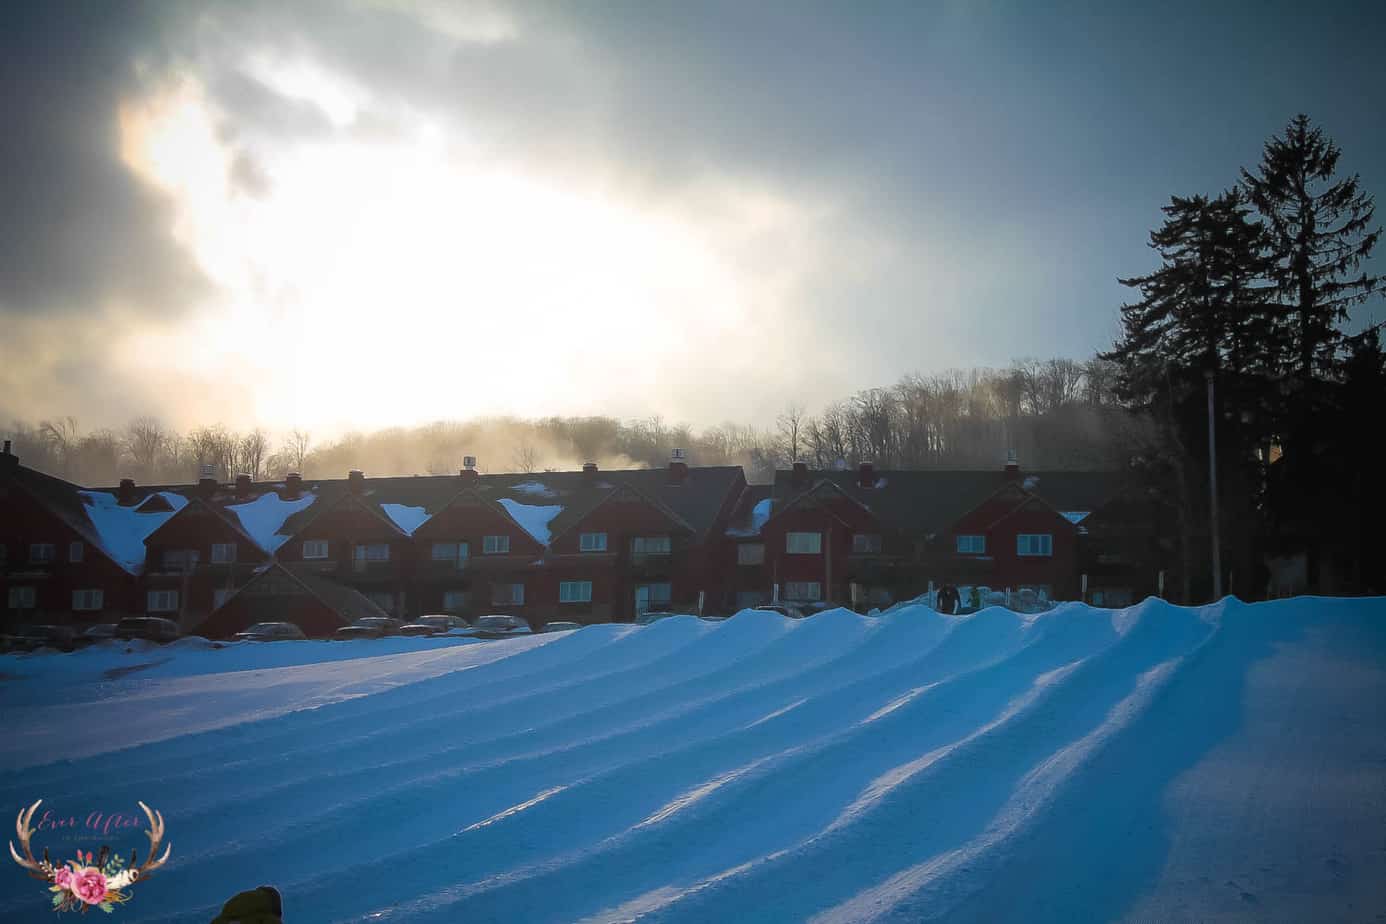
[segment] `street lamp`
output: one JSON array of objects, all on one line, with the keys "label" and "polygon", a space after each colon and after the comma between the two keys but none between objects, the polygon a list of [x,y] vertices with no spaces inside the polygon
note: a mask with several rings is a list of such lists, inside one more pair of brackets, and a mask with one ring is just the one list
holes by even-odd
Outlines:
[{"label": "street lamp", "polygon": [[1213,574],[1213,601],[1222,599],[1222,579],[1220,563],[1220,540],[1216,458],[1214,395],[1214,372],[1209,368],[1205,373],[1207,389],[1209,450],[1212,560]]}]

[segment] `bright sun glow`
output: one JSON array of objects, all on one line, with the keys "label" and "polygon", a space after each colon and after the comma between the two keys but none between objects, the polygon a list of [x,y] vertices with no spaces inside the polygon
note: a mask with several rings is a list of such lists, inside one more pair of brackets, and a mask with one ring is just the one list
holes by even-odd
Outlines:
[{"label": "bright sun glow", "polygon": [[[309,143],[259,156],[270,187],[262,198],[237,190],[228,179],[237,154],[218,137],[215,116],[196,84],[188,83],[121,111],[122,151],[126,163],[176,203],[176,235],[222,292],[220,309],[191,329],[144,333],[137,354],[178,361],[215,379],[252,381],[246,411],[274,428],[313,418],[340,427],[366,427],[489,413],[585,413],[605,401],[634,414],[645,409],[641,396],[668,387],[670,370],[692,370],[698,352],[717,349],[752,310],[747,289],[702,229],[592,190],[564,187],[465,155],[440,127],[419,120],[407,141]],[[352,117],[352,98],[307,69],[285,71],[281,89],[325,97],[343,120]],[[786,218],[784,206],[749,196],[744,211],[754,225]]]}]

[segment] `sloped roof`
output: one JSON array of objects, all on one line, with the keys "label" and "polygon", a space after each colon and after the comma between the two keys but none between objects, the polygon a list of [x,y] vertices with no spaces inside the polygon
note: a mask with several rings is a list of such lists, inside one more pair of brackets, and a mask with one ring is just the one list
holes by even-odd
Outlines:
[{"label": "sloped roof", "polygon": [[[872,512],[885,526],[918,536],[942,532],[1008,482],[1003,470],[939,471],[877,470],[873,487],[861,487],[857,470],[809,472],[809,487],[821,481],[829,481]],[[1127,478],[1124,472],[1021,472],[1019,483],[1057,510],[1069,512],[1094,511],[1120,492]],[[777,471],[772,492],[775,510],[807,489],[793,487],[791,471]]]}]

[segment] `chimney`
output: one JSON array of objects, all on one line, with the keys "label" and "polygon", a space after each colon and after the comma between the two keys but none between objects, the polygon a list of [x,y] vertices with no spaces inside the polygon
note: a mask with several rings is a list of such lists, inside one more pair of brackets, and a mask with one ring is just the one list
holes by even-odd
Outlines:
[{"label": "chimney", "polygon": [[873,462],[869,461],[862,461],[859,466],[859,486],[863,488],[874,488],[877,479],[875,475]]},{"label": "chimney", "polygon": [[476,458],[473,456],[464,456],[463,461],[463,467],[460,471],[460,476],[464,482],[470,483],[474,483],[478,480],[479,475],[476,469]]},{"label": "chimney", "polygon": [[117,497],[119,506],[132,506],[136,501],[136,482],[130,478],[122,478],[119,483],[119,487]]},{"label": "chimney", "polygon": [[1008,458],[1004,469],[1006,478],[1009,481],[1019,480],[1020,476],[1020,468],[1017,459],[1016,450],[1008,450]]},{"label": "chimney", "polygon": [[348,482],[349,490],[354,494],[361,494],[364,489],[364,483],[365,477],[362,470],[353,469],[348,472]]},{"label": "chimney", "polygon": [[300,473],[296,472],[291,472],[286,475],[285,480],[287,492],[289,499],[297,499],[300,495],[302,491],[302,477]]},{"label": "chimney", "polygon": [[248,499],[251,491],[252,478],[250,474],[244,473],[240,473],[236,475],[235,484],[235,494],[237,498],[243,500]]},{"label": "chimney", "polygon": [[0,470],[7,471],[12,471],[18,467],[18,457],[11,452],[12,441],[7,439],[3,441],[3,453],[0,453]]},{"label": "chimney", "polygon": [[791,484],[791,488],[795,490],[802,490],[806,488],[808,484],[808,472],[807,463],[800,461],[795,461],[792,467]]},{"label": "chimney", "polygon": [[671,460],[669,466],[669,483],[675,485],[681,484],[686,480],[688,473],[688,467],[686,463],[685,451],[680,448],[673,448],[671,455]]},{"label": "chimney", "polygon": [[201,464],[199,472],[198,493],[209,498],[217,490],[217,482],[215,476],[215,467],[210,464]]}]

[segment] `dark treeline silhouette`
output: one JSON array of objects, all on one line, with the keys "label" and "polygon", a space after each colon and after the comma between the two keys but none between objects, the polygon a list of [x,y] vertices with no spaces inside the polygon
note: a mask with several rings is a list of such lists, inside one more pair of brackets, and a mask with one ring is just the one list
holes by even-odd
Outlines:
[{"label": "dark treeline silhouette", "polygon": [[[1258,166],[1242,170],[1240,183],[1216,195],[1175,196],[1164,210],[1167,219],[1150,236],[1161,265],[1147,276],[1121,280],[1142,297],[1122,308],[1123,336],[1105,357],[1119,366],[1117,391],[1123,404],[1150,421],[1152,440],[1135,455],[1151,492],[1172,513],[1184,582],[1212,581],[1208,382],[1213,385],[1223,585],[1254,594],[1276,580],[1275,561],[1306,572],[1297,585],[1325,591],[1381,589],[1386,567],[1381,533],[1386,511],[1378,485],[1386,378],[1378,324],[1350,334],[1348,310],[1379,293],[1380,280],[1363,269],[1382,233],[1374,221],[1374,202],[1355,176],[1338,175],[1339,148],[1302,114],[1266,143]],[[1184,598],[1207,596],[1185,584]]]},{"label": "dark treeline silhouette", "polygon": [[535,471],[577,468],[589,460],[605,468],[665,465],[673,448],[682,448],[694,465],[742,464],[751,481],[769,481],[774,471],[800,459],[820,469],[870,460],[882,468],[990,468],[1000,466],[1012,449],[1032,468],[1106,469],[1124,464],[1143,423],[1116,404],[1117,366],[1105,360],[1019,360],[1009,368],[907,376],[892,387],[867,389],[812,416],[799,407],[788,408],[770,428],[728,423],[699,431],[655,417],[627,422],[608,417],[522,419],[497,417],[384,429],[315,443],[309,433],[296,430],[273,440],[262,428],[240,433],[218,425],[178,433],[150,417],[137,418],[121,431],[101,430],[83,434],[73,418],[13,424],[6,435],[27,465],[83,484],[106,485],[128,476],[144,484],[189,482],[207,464],[222,481],[244,471],[259,480],[297,471],[308,477],[342,477],[353,467],[375,474],[438,474],[458,471],[465,456],[475,456],[482,471]]}]

